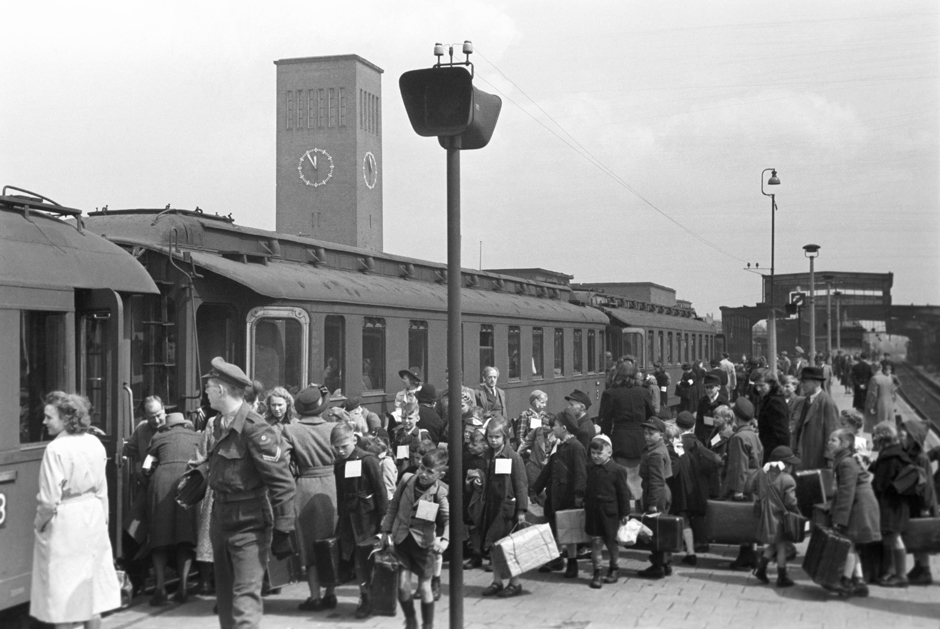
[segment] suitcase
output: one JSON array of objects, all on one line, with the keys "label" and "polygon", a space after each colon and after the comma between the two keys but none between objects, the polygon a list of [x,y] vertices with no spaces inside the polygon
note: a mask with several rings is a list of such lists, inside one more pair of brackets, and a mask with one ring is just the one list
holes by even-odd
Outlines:
[{"label": "suitcase", "polygon": [[940,518],[911,518],[907,528],[902,534],[902,539],[906,548],[908,553],[936,553],[940,552]]},{"label": "suitcase", "polygon": [[558,544],[568,544],[591,543],[591,537],[585,531],[585,525],[586,515],[584,509],[572,509],[568,510],[562,510],[555,513],[557,540]]},{"label": "suitcase", "polygon": [[836,486],[835,484],[834,473],[832,469],[819,469],[826,502],[834,497]]},{"label": "suitcase", "polygon": [[276,559],[273,555],[269,556],[267,568],[269,587],[275,588],[302,581],[306,581],[306,573],[298,551],[299,545],[296,535],[292,531],[291,536],[294,552],[289,556],[282,559]]},{"label": "suitcase", "polygon": [[877,583],[884,572],[884,544],[880,541],[867,543],[857,544],[856,548],[862,567],[864,581],[868,583]]},{"label": "suitcase", "polygon": [[491,549],[491,560],[495,571],[504,578],[517,576],[526,571],[550,562],[559,556],[558,548],[550,527],[547,523],[532,526],[516,531],[494,543]]},{"label": "suitcase", "polygon": [[719,544],[741,545],[757,542],[757,537],[760,519],[755,513],[754,502],[734,502],[709,500],[707,504],[707,513],[706,517],[707,529],[707,541]]},{"label": "suitcase", "polygon": [[815,583],[822,586],[838,584],[842,576],[844,566],[851,547],[850,540],[840,535],[831,529],[824,527],[816,527],[813,531],[803,562],[803,569]]},{"label": "suitcase", "polygon": [[814,526],[832,527],[831,509],[831,504],[827,503],[817,504],[813,506],[811,521]]},{"label": "suitcase", "polygon": [[395,617],[398,604],[398,584],[400,568],[400,564],[390,549],[379,551],[373,556],[374,562],[370,593],[372,609],[375,614]]},{"label": "suitcase", "polygon": [[340,585],[354,578],[354,567],[352,561],[341,561],[340,556],[338,538],[329,538],[321,540],[316,540],[313,544],[313,551],[315,567],[321,586],[333,586]]},{"label": "suitcase", "polygon": [[684,548],[682,535],[683,523],[682,517],[665,514],[651,515],[643,515],[638,519],[653,532],[651,539],[647,541],[639,539],[634,547],[641,550],[668,552],[681,552]]},{"label": "suitcase", "polygon": [[796,496],[800,512],[804,514],[812,514],[814,505],[826,502],[826,491],[824,487],[822,470],[816,469],[814,470],[806,470],[797,472],[795,476],[796,486]]}]

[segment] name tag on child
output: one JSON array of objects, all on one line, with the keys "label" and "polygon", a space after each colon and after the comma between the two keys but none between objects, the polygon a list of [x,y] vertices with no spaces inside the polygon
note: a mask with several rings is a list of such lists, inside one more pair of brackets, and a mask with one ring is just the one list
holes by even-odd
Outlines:
[{"label": "name tag on child", "polygon": [[714,417],[705,415],[707,416],[704,416],[703,421],[706,426],[713,426],[714,424]]},{"label": "name tag on child", "polygon": [[148,454],[144,460],[142,466],[143,470],[150,470],[152,467],[156,459],[151,455]]},{"label": "name tag on child", "polygon": [[542,422],[541,417],[537,416],[530,417],[530,429],[536,429],[542,426]]},{"label": "name tag on child", "polygon": [[362,473],[362,460],[351,460],[346,462],[345,469],[345,478],[354,478],[361,477]]},{"label": "name tag on child", "polygon": [[710,445],[714,446],[718,444],[721,440],[721,436],[720,434],[716,434],[710,441]]},{"label": "name tag on child", "polygon": [[495,461],[495,474],[511,474],[512,468],[512,460],[508,458],[496,458]]},{"label": "name tag on child", "polygon": [[663,392],[667,392],[667,387],[665,386],[660,386],[660,391]]},{"label": "name tag on child", "polygon": [[428,521],[435,521],[439,506],[439,505],[433,502],[424,500],[418,500],[416,518]]},{"label": "name tag on child", "polygon": [[410,449],[408,445],[399,445],[396,449],[396,459],[405,459],[409,458],[410,454]]}]

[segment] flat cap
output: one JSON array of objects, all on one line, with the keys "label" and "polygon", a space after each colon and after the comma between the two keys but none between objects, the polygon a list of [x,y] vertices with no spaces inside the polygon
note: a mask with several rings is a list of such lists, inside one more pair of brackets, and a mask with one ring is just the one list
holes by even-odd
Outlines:
[{"label": "flat cap", "polygon": [[800,466],[801,460],[795,456],[791,448],[784,446],[777,446],[771,453],[769,461],[774,462],[778,461]]},{"label": "flat cap", "polygon": [[815,380],[822,381],[826,380],[822,368],[818,367],[808,367],[803,368],[800,374],[800,380]]},{"label": "flat cap", "polygon": [[704,387],[715,386],[720,386],[721,382],[719,376],[712,374],[706,374],[704,378]]},{"label": "flat cap", "polygon": [[236,365],[227,362],[221,357],[214,357],[211,362],[211,370],[201,377],[204,379],[209,378],[215,378],[223,381],[233,386],[246,387],[252,386],[252,382],[241,368]]},{"label": "flat cap", "polygon": [[566,409],[563,411],[558,413],[554,416],[554,420],[562,423],[570,434],[576,434],[578,430],[578,426],[577,421],[570,409]]},{"label": "flat cap", "polygon": [[575,401],[580,403],[584,405],[585,409],[589,408],[592,403],[589,396],[585,393],[581,391],[576,389],[569,395],[564,398],[567,401]]},{"label": "flat cap", "polygon": [[665,424],[662,419],[654,416],[649,418],[641,424],[643,428],[648,428],[659,431],[661,433],[665,433]]},{"label": "flat cap", "polygon": [[743,396],[738,396],[732,406],[732,410],[735,416],[740,419],[745,421],[749,421],[753,419],[755,414],[755,409],[753,403]]}]

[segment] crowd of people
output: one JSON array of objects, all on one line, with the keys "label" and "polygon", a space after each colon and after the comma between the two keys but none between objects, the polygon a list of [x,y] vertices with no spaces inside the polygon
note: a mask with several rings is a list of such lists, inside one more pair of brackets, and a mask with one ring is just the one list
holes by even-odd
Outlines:
[{"label": "crowd of people", "polygon": [[[682,401],[674,418],[668,404],[669,377],[660,364],[644,374],[630,355],[612,362],[595,416],[589,395],[575,389],[554,407],[544,391],[531,391],[527,410],[512,418],[496,367],[486,367],[479,389],[461,388],[463,478],[449,476],[447,400],[413,368],[400,370],[403,388],[395,397],[393,411],[379,416],[353,399],[331,397],[328,387],[312,385],[294,395],[278,385],[266,391],[236,366],[214,358],[205,388],[211,412],[195,424],[176,413],[167,414],[158,396],[143,400],[143,419],[125,444],[124,453],[133,464],[139,496],[123,526],[136,543],[134,557],[152,562],[155,589],[150,605],[167,605],[166,568],[172,556],[179,580],[172,598],[182,604],[193,591],[216,595],[221,627],[254,626],[260,621],[269,555],[281,559],[296,553],[306,572],[309,595],[298,607],[312,613],[336,608],[335,579],[320,580],[327,568],[316,544],[332,539],[340,561],[350,566],[360,592],[356,618],[372,614],[371,584],[375,550],[391,551],[401,567],[397,594],[408,628],[419,626],[414,598],[419,597],[422,627],[432,627],[444,556],[451,542],[465,544],[466,570],[485,569],[493,575],[484,597],[509,598],[522,593],[521,575],[503,574],[490,552],[498,541],[527,523],[527,512],[540,510],[557,535],[555,513],[584,508],[587,543],[559,545],[560,557],[539,569],[573,579],[580,575],[579,557],[589,557],[590,588],[620,580],[618,535],[632,513],[680,517],[684,565],[697,565],[697,555],[710,550],[704,520],[710,499],[754,503],[760,514],[760,548],[744,543],[728,568],[753,570],[758,581],[769,584],[768,565],[776,561],[778,587],[793,585],[786,566],[796,553],[785,522],[797,508],[793,473],[802,470],[832,469],[836,484],[830,510],[832,525],[855,544],[841,583],[829,588],[844,596],[867,596],[859,549],[877,542],[885,551],[877,584],[892,588],[932,583],[927,557],[916,555],[910,572],[901,535],[911,518],[937,516],[936,482],[930,464],[940,453],[925,451],[926,424],[894,419],[890,364],[869,363],[866,357],[808,361],[799,347],[793,363],[783,351],[775,372],[755,360],[734,364],[726,353],[706,371],[701,363],[686,365],[675,390]],[[54,392],[47,402],[47,426],[82,441],[56,438],[45,451],[41,483],[32,615],[51,622],[86,621],[115,606],[114,592],[90,590],[79,609],[62,602],[62,594],[76,589],[53,582],[69,559],[57,556],[55,535],[75,510],[93,509],[101,534],[93,538],[95,570],[111,571],[103,448],[88,433],[87,399]],[[450,540],[448,487],[462,482],[465,540]],[[663,579],[674,573],[672,552],[654,549],[638,578]],[[829,393],[836,377],[856,388],[857,411],[840,412]],[[898,488],[912,467],[924,470],[930,482]],[[199,565],[200,583],[191,588],[187,581],[193,560]],[[181,500],[181,485],[199,486],[195,499]]]}]

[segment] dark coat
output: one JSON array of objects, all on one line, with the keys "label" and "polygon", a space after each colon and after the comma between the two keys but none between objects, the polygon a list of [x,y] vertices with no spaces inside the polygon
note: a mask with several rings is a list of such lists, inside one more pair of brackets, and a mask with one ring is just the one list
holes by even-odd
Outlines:
[{"label": "dark coat", "polygon": [[619,527],[619,521],[629,515],[631,495],[627,485],[627,471],[611,458],[604,465],[597,465],[592,462],[588,464],[586,476],[587,482],[587,489],[585,493],[585,532],[594,537],[603,537],[606,541],[615,538]]},{"label": "dark coat", "polygon": [[682,434],[683,453],[677,460],[673,467],[672,501],[671,514],[693,516],[705,516],[708,498],[718,499],[720,491],[720,481],[721,457],[707,448],[691,433]]},{"label": "dark coat", "polygon": [[744,424],[736,427],[727,445],[727,457],[722,488],[723,493],[726,497],[730,497],[735,493],[742,492],[747,497],[752,486],[751,482],[760,468],[763,457],[763,449],[758,436],[750,424]]},{"label": "dark coat", "polygon": [[799,470],[821,469],[828,467],[828,461],[826,457],[826,444],[832,432],[840,428],[840,412],[837,406],[828,393],[820,390],[814,399],[806,398],[798,420],[796,424],[796,430],[792,438],[792,448],[795,455],[801,459]]},{"label": "dark coat", "polygon": [[[379,533],[382,520],[388,508],[388,497],[385,487],[383,474],[378,458],[356,446],[347,459],[338,459],[333,467],[336,486],[338,520],[335,534],[339,539],[342,558],[349,559],[352,555],[355,545]],[[348,461],[362,460],[361,473],[358,477],[345,478],[345,469]]]},{"label": "dark coat", "polygon": [[[484,480],[484,501],[481,527],[484,536],[485,548],[510,533],[518,516],[528,510],[528,491],[526,471],[522,459],[510,446],[507,442],[497,455],[489,448],[485,454],[486,466]],[[496,460],[505,458],[512,461],[510,474],[496,474]]]},{"label": "dark coat", "polygon": [[436,444],[442,441],[447,441],[447,437],[444,433],[444,422],[438,414],[433,408],[420,403],[418,408],[419,414],[419,419],[417,423],[418,428],[427,432],[431,440]]},{"label": "dark coat", "polygon": [[881,522],[880,528],[883,533],[902,533],[907,527],[911,513],[911,507],[915,497],[901,496],[895,491],[892,484],[899,472],[904,466],[913,463],[900,444],[893,444],[880,451],[877,459],[871,466],[870,470],[873,475],[872,486],[879,503]]},{"label": "dark coat", "polygon": [[872,376],[871,364],[864,360],[860,360],[851,367],[851,379],[853,386],[853,408],[864,410],[867,397],[867,388]]},{"label": "dark coat", "polygon": [[763,463],[767,463],[774,448],[781,446],[791,446],[789,407],[781,391],[771,391],[765,396],[761,397],[757,409],[758,435],[764,450]]},{"label": "dark coat", "polygon": [[672,475],[671,462],[666,444],[661,441],[653,445],[647,446],[642,455],[639,472],[642,482],[643,493],[642,498],[643,510],[648,511],[654,508],[661,512],[668,513],[671,505],[671,492],[666,482]]},{"label": "dark coat", "polygon": [[872,474],[863,469],[861,465],[847,450],[837,455],[833,463],[836,488],[831,510],[832,524],[847,527],[847,535],[854,543],[865,543],[879,541],[881,537],[881,525],[879,505],[872,488]]},{"label": "dark coat", "polygon": [[554,512],[576,508],[576,499],[584,497],[586,484],[586,452],[578,439],[570,438],[557,446],[556,452],[549,457],[548,463],[544,466],[531,490],[536,496],[546,489],[545,516],[554,525]]},{"label": "dark coat", "polygon": [[697,404],[696,417],[696,421],[694,433],[699,440],[706,445],[713,429],[714,428],[705,424],[704,416],[711,416],[716,408],[723,405],[729,405],[727,398],[719,389],[718,395],[714,402],[710,401],[707,395],[702,395]]},{"label": "dark coat", "polygon": [[197,538],[196,509],[185,509],[176,502],[176,484],[185,472],[189,461],[193,459],[202,440],[202,434],[194,432],[190,423],[186,422],[161,428],[153,437],[146,452],[156,459],[156,467],[148,486],[149,507],[147,511],[147,519],[149,535],[148,547],[153,549],[181,544],[195,545]]},{"label": "dark coat", "polygon": [[577,429],[575,436],[584,448],[585,453],[589,451],[591,442],[598,433],[597,433],[594,422],[586,414],[577,421]]},{"label": "dark coat", "polygon": [[602,432],[611,438],[614,457],[637,459],[641,457],[645,448],[642,423],[655,414],[652,405],[648,390],[638,386],[630,387],[613,387],[602,392],[598,417],[602,428]]}]

